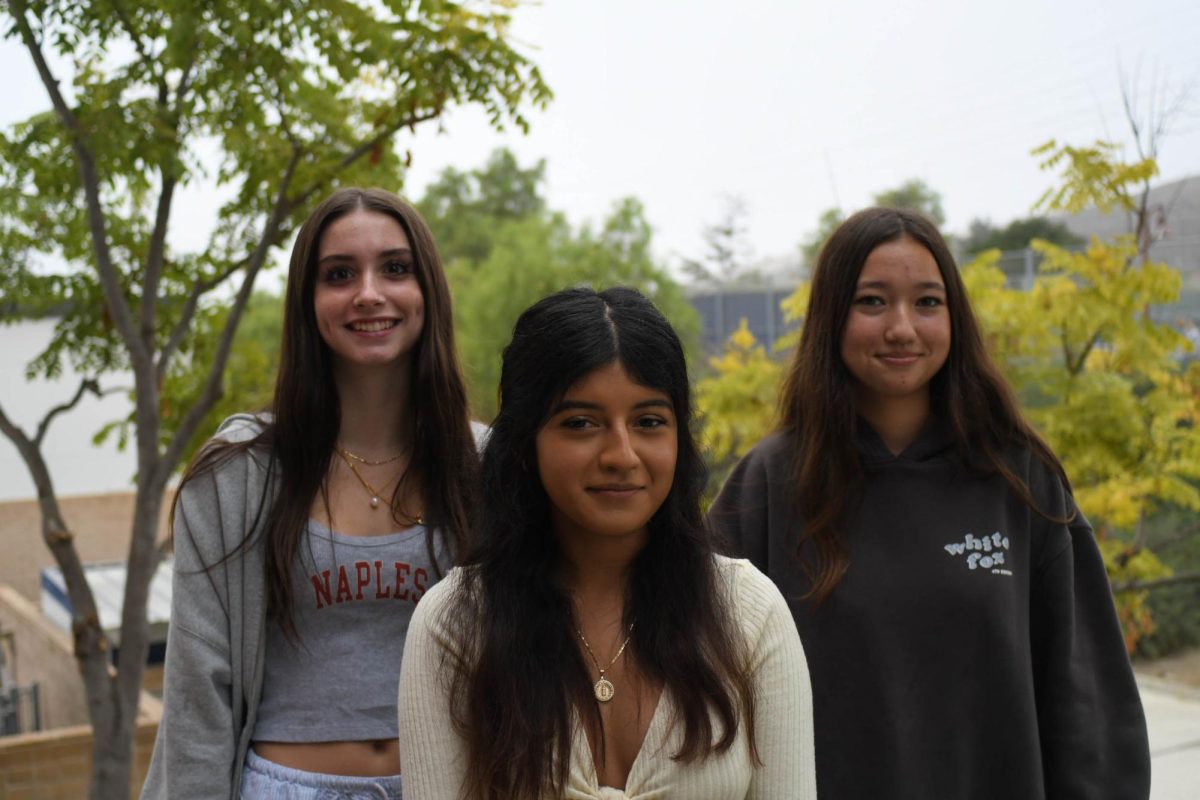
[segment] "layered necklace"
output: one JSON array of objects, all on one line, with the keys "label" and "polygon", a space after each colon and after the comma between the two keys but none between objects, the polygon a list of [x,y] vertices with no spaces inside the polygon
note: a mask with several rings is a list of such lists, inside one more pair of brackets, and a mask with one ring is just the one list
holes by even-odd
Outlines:
[{"label": "layered necklace", "polygon": [[594,695],[599,702],[606,703],[612,700],[615,694],[615,688],[613,684],[606,676],[606,672],[620,659],[631,639],[633,627],[632,622],[628,629],[628,634],[620,646],[616,654],[606,667],[602,668],[592,649],[581,631],[577,626],[577,632],[586,650],[599,672],[599,678],[593,685]]},{"label": "layered necklace", "polygon": [[[382,493],[373,486],[361,473],[358,467],[359,463],[366,466],[380,466],[395,462],[404,454],[404,450],[389,458],[376,461],[372,461],[341,448],[334,448],[359,482],[367,492],[369,497],[369,504],[372,510],[377,510],[382,501]],[[417,524],[423,524],[422,515],[418,514],[414,520]]]}]

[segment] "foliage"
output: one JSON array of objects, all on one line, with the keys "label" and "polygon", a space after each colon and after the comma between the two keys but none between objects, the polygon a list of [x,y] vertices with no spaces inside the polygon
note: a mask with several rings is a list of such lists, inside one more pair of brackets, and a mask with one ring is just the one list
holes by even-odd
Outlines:
[{"label": "foliage", "polygon": [[698,339],[699,321],[679,286],[651,253],[652,231],[640,202],[634,198],[619,199],[597,229],[586,225],[576,230],[562,214],[548,210],[541,192],[545,162],[523,168],[509,150],[494,151],[482,168],[463,172],[448,168],[431,184],[418,204],[429,221],[449,270],[455,305],[456,331],[471,394],[473,413],[481,419],[492,419],[496,410],[501,354],[519,314],[543,296],[566,287],[585,284],[601,289],[620,284],[638,288],[650,297],[675,326],[686,346]]},{"label": "foliage", "polygon": [[1060,170],[1060,184],[1046,190],[1034,205],[1036,209],[1076,213],[1092,206],[1104,212],[1119,208],[1132,213],[1137,207],[1136,186],[1158,175],[1158,168],[1154,159],[1148,158],[1132,163],[1119,161],[1121,147],[1114,143],[1099,141],[1088,147],[1075,147],[1050,140],[1034,150],[1032,155],[1043,158],[1039,166],[1045,171]]},{"label": "foliage", "polygon": [[945,217],[941,194],[929,186],[922,179],[914,178],[906,181],[897,187],[876,194],[873,199],[874,205],[916,211],[928,217],[940,228],[945,222]]},{"label": "foliage", "polygon": [[[1200,647],[1200,615],[1195,612],[1200,606],[1200,582],[1193,581],[1160,587],[1151,593],[1147,605],[1153,621],[1152,632],[1137,642],[1137,655],[1153,658],[1188,648]],[[1200,574],[1200,523],[1194,511],[1168,506],[1147,523],[1146,544],[1178,573]]]},{"label": "foliage", "polygon": [[730,336],[724,353],[710,358],[711,374],[697,381],[695,389],[696,401],[703,428],[702,443],[718,486],[725,473],[769,431],[774,421],[781,377],[781,365],[768,354],[749,330],[747,320],[742,318],[738,328]]},{"label": "foliage", "polygon": [[821,249],[828,238],[833,232],[844,220],[846,216],[840,208],[828,208],[819,216],[816,230],[810,233],[799,247],[805,264],[810,270],[814,267]]},{"label": "foliage", "polygon": [[[1146,545],[1145,522],[1166,506],[1200,512],[1200,366],[1179,359],[1191,346],[1179,332],[1150,318],[1149,306],[1177,302],[1182,278],[1172,267],[1144,260],[1132,235],[1109,242],[1093,239],[1086,249],[1073,253],[1041,240],[1032,244],[1043,256],[1038,280],[1028,293],[1007,289],[995,263],[999,252],[990,250],[964,268],[964,279],[989,337],[989,345],[1025,401],[1026,411],[1062,461],[1072,481],[1079,506],[1097,527],[1111,580],[1115,583],[1163,578],[1171,572]],[[1083,202],[1131,208],[1129,184],[1154,173],[1153,163],[1125,164],[1111,162],[1112,148],[1057,149],[1043,162],[1048,166],[1064,166],[1063,188],[1046,193],[1042,200],[1052,210],[1068,210]],[[1145,590],[1118,594],[1119,610],[1131,648],[1154,628]]]},{"label": "foliage", "polygon": [[418,206],[435,235],[442,258],[449,265],[465,260],[472,269],[483,262],[490,254],[496,226],[541,214],[545,209],[545,200],[540,191],[545,179],[545,161],[541,160],[530,167],[521,167],[509,149],[501,148],[493,151],[484,167],[464,172],[448,166],[427,188]]},{"label": "foliage", "polygon": [[993,227],[987,220],[976,219],[970,223],[968,236],[961,243],[963,251],[970,254],[976,254],[989,249],[998,249],[1002,251],[1022,250],[1029,247],[1031,242],[1036,239],[1067,247],[1075,246],[1083,243],[1082,239],[1070,231],[1063,223],[1055,221],[1043,216],[1032,216],[1013,220],[1002,228]]},{"label": "foliage", "polygon": [[590,285],[599,290],[620,284],[638,288],[650,297],[675,326],[686,343],[697,339],[698,321],[682,290],[665,269],[654,262],[650,249],[651,232],[640,203],[631,197],[618,202],[597,231],[587,226],[575,231],[561,214],[534,215],[495,228],[488,258],[472,271],[458,264],[451,274],[455,299],[457,333],[471,392],[473,412],[482,419],[491,419],[496,412],[501,353],[521,312],[546,295],[569,286]]},{"label": "foliage", "polygon": [[[162,553],[155,543],[164,487],[197,440],[226,389],[227,362],[249,371],[270,369],[270,356],[234,347],[234,337],[260,271],[319,197],[341,184],[399,187],[410,156],[399,144],[399,133],[439,118],[452,105],[479,105],[495,127],[527,127],[523,107],[544,105],[551,96],[537,68],[507,41],[512,1],[411,3],[407,0],[305,0],[277,4],[235,0],[121,3],[72,0],[8,0],[0,9],[37,69],[51,108],[0,132],[0,263],[5,275],[0,311],[7,318],[58,314],[53,341],[29,366],[28,375],[57,378],[67,363],[85,377],[73,401],[50,409],[32,436],[11,422],[0,407],[0,428],[18,448],[37,485],[45,539],[66,578],[74,615],[76,649],[94,730],[92,796],[128,796],[131,743],[148,637],[145,612],[149,583]],[[112,373],[133,374],[133,417],[111,428],[137,446],[137,490],[116,675],[109,673],[111,648],[95,616],[95,605],[41,451],[46,426],[87,392],[101,393]],[[225,197],[206,247],[189,253],[173,246],[169,235],[179,190],[220,186]]]}]

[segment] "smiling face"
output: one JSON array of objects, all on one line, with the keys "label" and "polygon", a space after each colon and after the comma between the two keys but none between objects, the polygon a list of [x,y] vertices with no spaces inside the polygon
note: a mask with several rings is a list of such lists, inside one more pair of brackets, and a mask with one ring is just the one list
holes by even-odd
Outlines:
[{"label": "smiling face", "polygon": [[853,377],[856,401],[861,410],[883,411],[890,405],[915,401],[929,405],[929,382],[947,361],[951,340],[951,322],[947,306],[944,282],[935,259],[927,248],[905,236],[876,247],[868,256],[860,273],[852,304],[841,336],[841,359]]},{"label": "smiling face", "polygon": [[414,272],[414,256],[404,229],[397,220],[387,214],[359,209],[331,222],[321,236],[317,257],[317,279],[313,299],[316,321],[321,337],[332,352],[337,366],[386,366],[407,360],[420,337],[424,326],[424,299]]},{"label": "smiling face", "polygon": [[536,436],[537,464],[541,480],[550,501],[552,522],[559,538],[576,537],[581,540],[593,538],[644,537],[647,523],[667,498],[673,484],[678,444],[678,430],[673,408],[667,393],[635,383],[618,361],[595,370],[569,387]]}]

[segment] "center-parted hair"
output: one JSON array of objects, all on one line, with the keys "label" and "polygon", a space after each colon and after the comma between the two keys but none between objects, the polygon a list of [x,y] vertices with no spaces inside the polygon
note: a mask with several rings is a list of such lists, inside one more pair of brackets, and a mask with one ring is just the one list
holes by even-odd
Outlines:
[{"label": "center-parted hair", "polygon": [[1039,511],[1026,484],[1010,467],[1007,456],[1013,446],[1027,448],[1070,485],[1059,461],[1022,416],[1011,389],[990,358],[956,264],[946,242],[933,223],[915,211],[878,207],[865,209],[847,218],[831,235],[821,251],[814,272],[800,342],[786,376],[780,400],[781,432],[792,442],[793,476],[804,531],[797,545],[812,584],[809,595],[820,602],[832,592],[848,567],[847,548],[840,529],[854,509],[863,474],[856,443],[859,421],[855,406],[852,377],[841,357],[841,341],[856,293],[859,277],[870,253],[881,245],[907,238],[928,250],[936,262],[944,284],[951,329],[950,348],[946,362],[930,382],[931,412],[950,428],[959,460],[974,471],[1000,474],[1029,506]]},{"label": "center-parted hair", "polygon": [[465,647],[453,657],[455,722],[468,744],[467,797],[485,799],[560,796],[569,766],[573,708],[598,742],[603,742],[602,725],[588,670],[579,647],[572,601],[561,579],[561,553],[550,522],[550,502],[538,476],[536,436],[568,388],[595,370],[618,361],[635,382],[668,395],[677,421],[678,453],[672,489],[649,523],[645,546],[632,563],[624,610],[625,625],[636,620],[628,652],[646,676],[661,683],[677,705],[684,736],[679,753],[665,754],[688,762],[731,747],[739,724],[747,724],[753,744],[753,696],[740,637],[733,628],[713,562],[714,542],[703,523],[699,505],[706,474],[691,431],[691,400],[683,348],[667,320],[647,299],[633,289],[617,288],[599,292],[580,287],[550,295],[521,314],[503,357],[499,409],[482,457],[482,512],[477,547],[466,560],[463,583],[451,613]]}]

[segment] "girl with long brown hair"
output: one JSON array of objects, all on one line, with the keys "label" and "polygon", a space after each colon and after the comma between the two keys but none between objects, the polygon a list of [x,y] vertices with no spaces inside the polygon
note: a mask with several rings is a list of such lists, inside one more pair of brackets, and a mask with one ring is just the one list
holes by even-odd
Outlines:
[{"label": "girl with long brown hair", "polygon": [[289,268],[280,369],[270,414],[232,416],[189,468],[177,493],[173,526],[175,561],[172,617],[165,669],[163,717],[143,797],[232,797],[307,800],[320,796],[400,798],[401,770],[395,715],[395,689],[408,624],[417,602],[463,551],[471,523],[478,467],[464,384],[456,354],[448,286],[430,230],[412,207],[382,189],[339,189],[316,208],[298,232]]},{"label": "girl with long brown hair", "polygon": [[426,596],[413,619],[400,680],[400,733],[407,789],[422,800],[504,800],[658,798],[705,800],[812,798],[814,790],[810,695],[803,652],[785,603],[770,581],[748,563],[717,556],[698,509],[705,473],[690,430],[691,408],[684,352],[671,326],[647,299],[631,289],[570,289],[544,299],[521,315],[503,358],[499,409],[484,454],[479,548]]},{"label": "girl with long brown hair", "polygon": [[1073,502],[1069,482],[1058,459],[1021,416],[1011,391],[988,357],[954,260],[937,228],[914,212],[875,207],[850,216],[830,237],[817,262],[801,339],[782,392],[780,428],[754,448],[736,468],[710,512],[710,520],[728,536],[734,553],[749,558],[776,582],[790,605],[811,665],[819,793],[827,798],[1145,798],[1149,790],[1149,759],[1144,717],[1093,531]]}]

